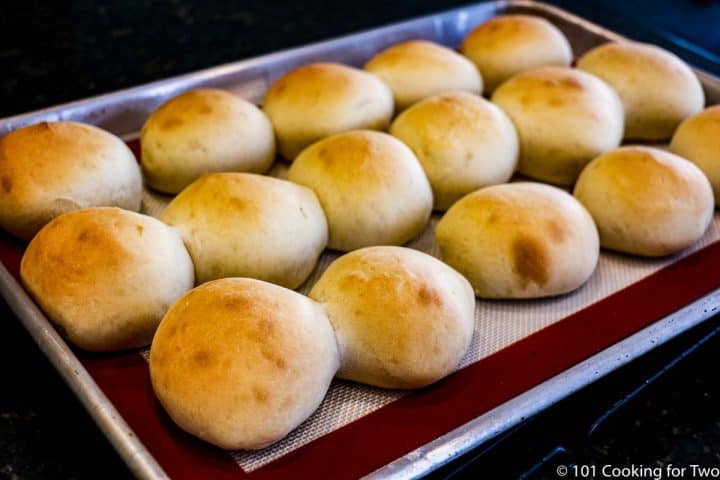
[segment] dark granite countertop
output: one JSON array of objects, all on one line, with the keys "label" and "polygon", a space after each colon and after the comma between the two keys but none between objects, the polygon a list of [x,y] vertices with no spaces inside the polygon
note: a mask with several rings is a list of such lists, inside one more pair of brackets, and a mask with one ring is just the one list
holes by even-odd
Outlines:
[{"label": "dark granite countertop", "polygon": [[[0,116],[7,116],[309,42],[315,41],[465,4],[456,0],[333,2],[249,2],[169,0],[75,1],[50,2],[7,0],[0,10]],[[126,478],[131,475],[78,402],[1,300],[0,303],[0,478]],[[716,337],[606,422],[598,432],[575,444],[571,461],[618,464],[663,462],[686,466],[692,463],[720,466],[720,384],[714,369],[720,359],[720,341]],[[642,361],[615,374],[562,403],[514,438],[469,473],[497,478],[517,476],[523,468],[516,466],[537,460],[553,442],[552,438],[576,434],[572,427],[593,412],[603,410],[660,366],[717,325],[716,319]],[[649,29],[663,29],[675,45],[700,45],[697,54],[705,69],[719,71],[711,62],[720,54],[720,1],[649,0],[566,2],[552,2],[641,39]],[[528,478],[557,478],[553,472],[540,468]]]}]

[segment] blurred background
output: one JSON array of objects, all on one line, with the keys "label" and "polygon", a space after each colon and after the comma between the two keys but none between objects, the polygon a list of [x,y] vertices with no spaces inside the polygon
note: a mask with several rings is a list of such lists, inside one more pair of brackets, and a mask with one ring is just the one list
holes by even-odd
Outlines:
[{"label": "blurred background", "polygon": [[[451,0],[334,2],[310,0],[304,2],[188,0],[62,1],[50,2],[3,0],[0,12],[0,118],[245,58],[460,6],[469,2]],[[508,435],[463,457],[434,475],[438,478],[555,478],[556,464],[660,464],[720,466],[720,401],[718,319],[714,319],[573,396],[537,418],[529,420]],[[6,306],[0,300],[0,478],[17,479],[73,478],[78,479],[129,478],[127,469]],[[634,39],[659,42],[701,68],[720,75],[720,0],[558,1],[550,2]]]},{"label": "blurred background", "polygon": [[[300,2],[274,1],[168,0],[121,0],[111,1],[71,0],[43,1],[3,0],[0,18],[0,117],[97,94],[256,55],[349,33],[463,5],[470,2],[454,0],[365,0],[358,3],[311,0]],[[694,49],[701,60],[720,62],[720,0],[556,0],[550,2],[637,39],[647,38],[649,31],[660,32],[677,45]]]}]

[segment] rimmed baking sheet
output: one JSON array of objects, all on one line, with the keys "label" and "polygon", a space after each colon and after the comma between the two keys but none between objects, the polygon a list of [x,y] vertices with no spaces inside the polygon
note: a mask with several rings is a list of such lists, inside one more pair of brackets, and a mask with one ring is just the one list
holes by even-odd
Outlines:
[{"label": "rimmed baking sheet", "polygon": [[[507,419],[518,419],[551,403],[594,377],[586,371],[562,383],[558,378],[592,357],[600,366],[607,348],[648,326],[674,320],[665,317],[685,307],[703,305],[702,312],[692,308],[684,317],[684,329],[702,320],[718,301],[713,293],[720,287],[720,217],[716,215],[710,228],[699,244],[677,256],[657,261],[604,252],[593,278],[577,292],[550,300],[478,302],[474,340],[460,371],[435,385],[415,392],[388,391],[337,380],[317,413],[284,440],[260,452],[223,452],[193,439],[173,425],[154,398],[142,352],[91,356],[68,348],[16,282],[22,244],[3,235],[0,241],[0,259],[7,270],[0,269],[0,289],[20,318],[93,415],[136,474],[143,477],[281,478],[300,476],[354,478],[377,470],[375,476],[421,474],[498,431],[498,422],[476,425],[479,420],[547,381],[554,382],[552,391],[539,394],[532,406],[518,406],[505,413]],[[569,37],[576,54],[617,36],[554,8],[532,2],[514,1],[482,4],[297,49],[266,56],[93,99],[0,121],[0,133],[40,120],[69,119],[93,122],[118,134],[131,135],[161,101],[185,89],[205,85],[225,87],[257,102],[274,78],[296,65],[316,60],[332,60],[358,65],[387,45],[411,38],[424,38],[455,46],[471,27],[498,13],[519,12],[541,15],[556,23]],[[436,217],[423,235],[408,245],[436,255],[432,234]],[[720,81],[701,73],[710,104],[720,100]],[[143,205],[144,212],[157,215],[167,199],[147,192]],[[435,457],[421,456],[423,446],[442,438],[449,450]],[[337,254],[326,251],[306,290]],[[647,346],[629,344],[626,359],[639,355]],[[656,338],[665,339],[681,330],[672,328]],[[390,468],[376,470],[399,458]],[[465,443],[453,447],[460,437]],[[501,422],[506,429],[513,422]]]}]

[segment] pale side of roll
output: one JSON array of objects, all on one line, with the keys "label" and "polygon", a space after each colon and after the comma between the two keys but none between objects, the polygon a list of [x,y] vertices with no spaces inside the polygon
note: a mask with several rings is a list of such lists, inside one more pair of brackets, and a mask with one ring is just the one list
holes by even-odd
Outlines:
[{"label": "pale side of roll", "polygon": [[328,232],[327,221],[316,196],[310,189],[277,178],[245,173],[215,173],[202,176],[173,199],[161,216],[162,220],[178,229],[193,260],[198,284],[219,278],[240,276],[256,278],[295,289],[309,276],[326,244]]},{"label": "pale side of roll", "polygon": [[264,173],[270,168],[275,156],[275,141],[272,126],[263,112],[254,105],[229,92],[216,89],[199,89],[186,92],[169,100],[151,114],[141,131],[141,163],[146,183],[153,188],[166,193],[177,193],[205,173],[229,171]]},{"label": "pale side of roll", "polygon": [[61,122],[44,122],[19,129],[0,138],[0,227],[22,239],[29,240],[47,223],[60,214],[93,206],[114,206],[133,211],[140,210],[142,194],[142,181],[140,169],[132,153],[123,141],[110,133],[90,125],[65,121]]},{"label": "pale side of roll", "polygon": [[361,70],[335,63],[316,63],[300,67],[287,73],[273,83],[266,95],[262,107],[272,122],[277,138],[279,153],[285,158],[292,161],[302,150],[315,141],[334,134],[355,129],[385,130],[388,126],[393,113],[393,96],[388,86],[375,76]]},{"label": "pale side of roll", "polygon": [[374,56],[365,66],[365,70],[378,76],[389,86],[393,93],[396,111],[401,111],[418,101],[431,96],[445,92],[458,90],[478,94],[482,93],[482,77],[473,63],[463,56],[444,46],[424,40],[412,40],[391,46]]},{"label": "pale side of roll", "polygon": [[328,247],[345,251],[373,245],[400,245],[410,240],[422,232],[430,216],[433,202],[431,188],[420,164],[410,149],[399,140],[387,134],[373,131],[359,130],[339,134],[317,142],[307,149],[295,160],[288,173],[288,180],[309,187],[316,193],[328,220],[329,230]]},{"label": "pale side of roll", "polygon": [[48,317],[73,344],[83,349],[93,351],[110,351],[144,346],[149,344],[160,321],[167,310],[177,299],[193,286],[193,265],[178,233],[158,220],[148,216],[111,207],[95,207],[72,212],[59,216],[44,227],[30,243],[22,259],[20,274],[23,284]]},{"label": "pale side of roll", "polygon": [[622,104],[617,94],[605,83],[593,75],[575,69],[560,67],[543,67],[521,73],[504,82],[494,93],[491,100],[506,112],[515,125],[520,141],[520,156],[518,172],[534,179],[562,186],[572,185],[587,163],[599,154],[617,147],[622,139],[624,114]]},{"label": "pale side of roll", "polygon": [[705,103],[704,93],[697,77],[687,64],[678,57],[670,52],[653,45],[633,42],[604,44],[589,51],[578,60],[578,68],[598,76],[617,91],[624,105],[626,118],[624,137],[628,139],[657,141],[669,139],[678,125],[686,118],[701,111]]},{"label": "pale side of roll", "polygon": [[322,309],[311,300],[293,291],[261,281],[243,278],[228,278],[207,283],[189,292],[174,305],[164,318],[153,341],[150,353],[150,375],[155,393],[170,417],[184,430],[208,442],[228,450],[263,448],[283,438],[313,413],[322,401],[339,364],[339,355],[332,328]]},{"label": "pale side of roll", "polygon": [[590,212],[597,224],[602,247],[633,254],[654,257],[675,253],[693,244],[704,234],[712,218],[714,207],[712,188],[702,171],[689,161],[661,149],[639,146],[628,146],[611,151],[593,160],[582,173],[574,189],[574,195]]},{"label": "pale side of roll", "polygon": [[452,206],[437,225],[436,237],[442,259],[469,279],[478,297],[496,299],[547,297],[566,293],[577,289],[589,279],[595,269],[599,255],[598,233],[591,217],[582,205],[564,190],[539,183],[519,182],[483,188],[466,196]]},{"label": "pale side of roll", "polygon": [[346,254],[332,263],[311,291],[310,296],[323,305],[334,328],[342,359],[338,377],[387,388],[417,388],[436,382],[453,371],[468,349],[474,330],[475,301],[471,286],[460,274],[430,255],[404,247],[369,247]]},{"label": "pale side of roll", "polygon": [[700,168],[710,181],[713,190],[716,205],[720,204],[720,105],[716,105],[706,109],[700,113],[686,119],[677,129],[670,144],[670,151],[691,161]]},{"label": "pale side of roll", "polygon": [[401,140],[411,148],[422,165],[432,187],[435,210],[445,210],[461,197],[484,186],[508,182],[517,164],[519,151],[517,135],[514,126],[502,110],[479,96],[463,92],[450,92],[426,99],[414,105],[399,115],[392,124],[390,133]]},{"label": "pale side of roll", "polygon": [[517,14],[499,16],[480,24],[465,37],[460,48],[461,53],[473,61],[480,71],[485,82],[485,93],[490,94],[503,82],[518,73],[542,66],[570,66],[572,59],[572,52],[570,44],[564,34],[550,22],[541,17]]}]

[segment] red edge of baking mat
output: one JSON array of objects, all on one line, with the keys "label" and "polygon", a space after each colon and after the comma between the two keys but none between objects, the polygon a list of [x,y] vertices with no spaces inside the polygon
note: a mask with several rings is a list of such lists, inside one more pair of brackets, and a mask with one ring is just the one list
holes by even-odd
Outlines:
[{"label": "red edge of baking mat", "polygon": [[[232,478],[283,479],[300,475],[315,478],[354,478],[367,474],[484,413],[665,316],[670,314],[720,286],[720,242],[716,242],[573,314],[455,373],[433,386],[409,394],[250,473],[243,472],[227,453],[199,441],[179,430],[165,414],[152,393],[147,362],[137,353],[98,355],[76,352],[83,364],[135,433],[168,474],[174,479],[199,478],[228,479]],[[17,279],[22,249],[21,244],[0,233],[0,259]]]},{"label": "red edge of baking mat", "polygon": [[[147,363],[138,353],[99,355],[76,352],[82,363],[134,432],[170,477],[176,479],[212,478],[221,480],[233,478],[282,479],[298,476],[317,478],[356,478],[371,472],[471,420],[650,324],[672,313],[720,286],[720,242],[716,242],[573,314],[457,372],[431,387],[413,392],[250,473],[243,472],[227,453],[195,439],[175,426],[161,408],[152,391]],[[13,276],[18,277],[23,244],[0,233],[0,259]],[[137,153],[137,143],[130,145]]]}]

